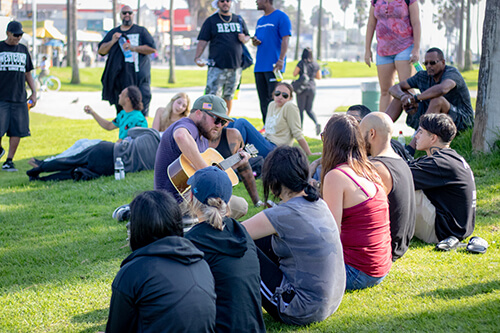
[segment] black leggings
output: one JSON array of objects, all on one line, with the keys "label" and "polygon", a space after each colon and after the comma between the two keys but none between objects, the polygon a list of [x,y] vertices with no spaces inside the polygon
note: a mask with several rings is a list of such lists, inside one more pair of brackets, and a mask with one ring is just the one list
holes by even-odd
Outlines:
[{"label": "black leggings", "polygon": [[312,121],[316,124],[318,123],[317,120],[316,116],[312,109],[315,96],[315,90],[311,89],[307,89],[302,92],[303,93],[297,94],[297,105],[299,109],[300,113],[301,125],[303,125],[304,114],[304,110],[305,110]]},{"label": "black leggings", "polygon": [[56,180],[72,179],[71,171],[78,167],[83,167],[99,175],[103,175],[108,176],[113,174],[114,170],[113,152],[114,144],[115,143],[103,141],[96,145],[92,146],[73,156],[62,158],[54,159],[47,162],[42,161],[39,166],[28,171],[27,172],[28,176],[36,178],[43,172],[61,172],[58,175],[45,180]]},{"label": "black leggings", "polygon": [[[260,265],[261,285],[260,290],[262,302],[262,305],[268,314],[269,314],[277,321],[283,322],[279,315],[278,305],[275,299],[273,298],[276,288],[280,287],[283,279],[283,274],[279,267],[279,259],[272,250],[271,241],[272,235],[255,241],[257,248],[258,256]],[[282,294],[283,301],[289,303],[295,295],[295,291],[290,291],[290,292]]]}]

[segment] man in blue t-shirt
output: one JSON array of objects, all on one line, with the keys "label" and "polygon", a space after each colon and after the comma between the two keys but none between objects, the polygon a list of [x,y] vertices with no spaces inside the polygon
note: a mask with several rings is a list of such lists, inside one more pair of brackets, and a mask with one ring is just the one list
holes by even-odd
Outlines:
[{"label": "man in blue t-shirt", "polygon": [[[226,102],[229,115],[232,107],[232,99],[239,83],[242,73],[242,56],[243,50],[242,45],[249,41],[250,37],[245,22],[241,16],[234,14],[230,12],[232,0],[218,0],[217,5],[219,10],[214,14],[205,20],[198,36],[198,43],[196,51],[195,60],[196,64],[201,67],[208,65],[207,81],[205,93],[216,95],[223,98]],[[200,58],[206,47],[209,43],[209,63],[206,63]]]},{"label": "man in blue t-shirt", "polygon": [[291,23],[289,17],[283,12],[273,7],[273,0],[257,0],[257,10],[264,10],[264,15],[258,20],[256,28],[255,35],[252,39],[253,46],[258,46],[254,71],[256,86],[259,98],[263,122],[265,122],[268,104],[272,101],[272,94],[276,85],[276,78],[273,72],[275,70],[285,72],[286,54],[291,33]]},{"label": "man in blue t-shirt", "polygon": [[[398,119],[403,109],[408,113],[406,121],[407,125],[417,130],[419,125],[420,118],[423,114],[436,113],[441,113],[448,114],[452,119],[456,126],[458,131],[462,131],[473,126],[474,118],[474,112],[471,103],[470,94],[464,79],[457,69],[446,65],[443,53],[439,48],[431,48],[426,52],[424,65],[427,71],[420,71],[416,74],[405,81],[400,82],[389,89],[389,93],[395,98],[385,112],[395,121]],[[413,138],[408,147],[410,153],[414,153],[415,149],[415,138]],[[418,88],[421,94],[412,94],[409,90],[413,88]]]}]

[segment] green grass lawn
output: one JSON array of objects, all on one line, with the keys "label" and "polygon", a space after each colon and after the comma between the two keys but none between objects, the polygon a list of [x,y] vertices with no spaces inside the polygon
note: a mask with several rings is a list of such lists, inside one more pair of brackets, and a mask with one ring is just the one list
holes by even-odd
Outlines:
[{"label": "green grass lawn", "polygon": [[[115,207],[128,202],[138,193],[153,188],[153,171],[130,174],[122,181],[115,181],[113,177],[104,177],[90,182],[30,182],[24,172],[30,168],[27,162],[33,156],[40,158],[60,152],[79,138],[99,138],[115,141],[118,133],[104,131],[91,120],[70,120],[31,113],[32,136],[22,140],[16,158],[17,173],[0,172],[0,328],[0,332],[96,332],[105,328],[111,292],[111,284],[121,262],[131,252],[126,245],[126,229],[124,223],[118,223],[110,217]],[[270,332],[498,332],[500,311],[500,153],[484,156],[470,153],[470,132],[457,139],[454,145],[468,160],[476,176],[478,207],[475,234],[489,241],[490,247],[485,255],[472,255],[462,250],[446,253],[434,251],[432,246],[413,240],[407,254],[395,263],[386,279],[379,286],[346,294],[337,312],[323,322],[304,327],[289,326],[275,323],[265,314],[266,325]],[[321,151],[321,142],[312,138],[309,142],[313,151]],[[235,189],[236,194],[250,199],[240,183]],[[251,208],[250,216],[261,209]]]},{"label": "green grass lawn", "polygon": [[[168,88],[181,87],[204,86],[206,83],[206,70],[186,70],[181,67],[176,67],[176,84],[168,84],[169,73],[169,69],[161,69],[153,68],[151,72],[152,82],[152,87],[159,87]],[[67,67],[63,68],[53,67],[50,74],[60,77],[62,84],[61,91],[100,91],[102,87],[100,80],[104,68],[80,68],[80,75],[81,84],[77,85],[70,84],[71,78],[71,68]],[[332,77],[337,78],[360,77],[377,77],[376,65],[373,65],[369,68],[365,63],[357,62],[327,62],[332,73]],[[470,90],[477,90],[478,70],[473,70],[463,73]],[[242,83],[254,83],[253,66],[243,72]],[[287,63],[284,79],[289,80],[293,79],[292,73],[297,63],[295,60]]]}]

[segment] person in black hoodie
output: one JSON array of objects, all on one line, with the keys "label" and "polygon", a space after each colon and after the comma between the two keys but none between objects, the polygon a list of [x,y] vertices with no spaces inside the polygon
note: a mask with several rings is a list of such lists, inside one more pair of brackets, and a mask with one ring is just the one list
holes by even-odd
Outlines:
[{"label": "person in black hoodie", "polygon": [[205,258],[209,265],[215,280],[215,289],[217,296],[216,332],[265,332],[265,325],[262,317],[260,289],[260,269],[255,244],[245,228],[237,221],[226,216],[229,212],[227,204],[232,194],[232,184],[225,172],[213,166],[198,170],[188,181],[192,193],[190,205],[193,214],[201,222],[186,233],[186,238],[192,241],[198,249],[204,252]]},{"label": "person in black hoodie", "polygon": [[214,280],[207,264],[203,259],[203,254],[188,240],[183,238],[182,215],[176,200],[168,193],[161,191],[147,191],[137,196],[130,205],[131,212],[130,227],[130,246],[133,251],[121,264],[121,268],[112,284],[112,294],[106,332],[214,332],[216,311],[216,295],[214,289]]}]

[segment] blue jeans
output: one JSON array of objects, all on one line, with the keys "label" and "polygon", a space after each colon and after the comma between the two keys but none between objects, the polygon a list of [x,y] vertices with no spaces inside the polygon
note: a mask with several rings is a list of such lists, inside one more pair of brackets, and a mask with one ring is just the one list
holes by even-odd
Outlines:
[{"label": "blue jeans", "polygon": [[346,290],[353,290],[362,289],[375,286],[381,282],[385,278],[387,274],[381,277],[373,277],[362,272],[346,264],[345,263],[346,275]]},{"label": "blue jeans", "polygon": [[269,141],[261,135],[257,129],[247,120],[243,118],[233,118],[235,119],[234,123],[230,123],[229,127],[230,126],[236,129],[238,129],[242,136],[243,140],[245,144],[253,144],[258,151],[259,151],[258,155],[265,158],[270,152],[276,148],[275,144]]}]

